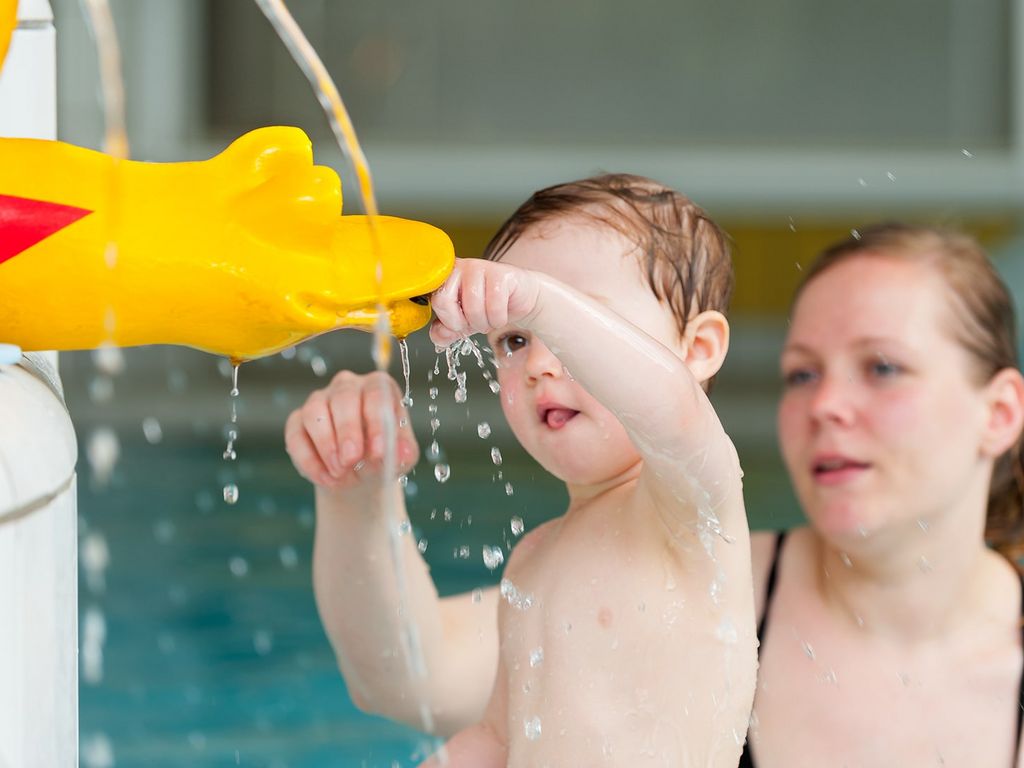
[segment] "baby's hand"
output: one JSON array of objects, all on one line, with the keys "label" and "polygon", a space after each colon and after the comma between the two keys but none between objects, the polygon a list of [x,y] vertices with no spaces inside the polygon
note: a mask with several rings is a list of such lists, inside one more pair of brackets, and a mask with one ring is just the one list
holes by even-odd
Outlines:
[{"label": "baby's hand", "polygon": [[328,387],[313,392],[302,407],[292,412],[285,425],[286,449],[298,472],[316,485],[334,489],[352,489],[370,480],[379,480],[385,456],[384,411],[393,414],[397,428],[396,451],[398,472],[403,473],[415,466],[419,453],[397,383],[387,374],[376,372],[364,375],[343,371],[336,375]]},{"label": "baby's hand", "polygon": [[429,333],[436,345],[447,346],[461,338],[522,322],[535,310],[539,289],[539,283],[535,273],[512,266],[480,259],[457,259],[454,270],[445,282],[433,295],[431,302],[435,317]]}]

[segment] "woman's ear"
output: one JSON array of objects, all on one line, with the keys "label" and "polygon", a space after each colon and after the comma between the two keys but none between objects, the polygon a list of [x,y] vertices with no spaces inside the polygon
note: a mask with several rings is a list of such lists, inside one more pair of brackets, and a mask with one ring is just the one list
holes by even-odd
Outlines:
[{"label": "woman's ear", "polygon": [[1020,437],[1024,426],[1024,375],[1015,368],[1005,368],[995,374],[986,386],[988,412],[982,444],[982,449],[986,454],[996,459],[1012,447]]},{"label": "woman's ear", "polygon": [[686,353],[685,363],[695,378],[702,384],[718,373],[723,364],[728,350],[730,334],[728,321],[720,311],[706,310],[696,315],[687,322],[684,338]]}]

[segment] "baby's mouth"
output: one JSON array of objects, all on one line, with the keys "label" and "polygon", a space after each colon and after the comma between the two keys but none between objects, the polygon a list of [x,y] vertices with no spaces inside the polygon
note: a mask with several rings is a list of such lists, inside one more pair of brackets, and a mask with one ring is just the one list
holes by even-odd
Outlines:
[{"label": "baby's mouth", "polygon": [[557,407],[552,408],[544,408],[541,413],[541,419],[550,429],[560,429],[580,412],[572,409]]}]

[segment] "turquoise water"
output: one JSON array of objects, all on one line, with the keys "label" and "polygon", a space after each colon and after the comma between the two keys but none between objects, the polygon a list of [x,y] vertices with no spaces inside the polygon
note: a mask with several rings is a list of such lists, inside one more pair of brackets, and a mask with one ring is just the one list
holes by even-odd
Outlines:
[{"label": "turquoise water", "polygon": [[[100,608],[107,622],[102,682],[80,685],[83,766],[98,736],[112,747],[116,765],[176,766],[404,766],[414,764],[428,745],[416,732],[358,712],[349,699],[316,614],[310,576],[313,517],[311,487],[296,476],[279,442],[242,442],[239,448],[239,501],[231,507],[222,500],[223,447],[217,441],[149,444],[123,443],[124,456],[108,489],[92,488],[84,471],[80,504],[82,535],[102,534],[111,555],[103,593],[93,593],[82,579],[79,609]],[[501,471],[516,485],[513,497],[505,495],[504,482],[493,482],[495,466],[451,456],[452,480],[441,486],[423,466],[412,479],[411,511],[442,592],[462,591],[493,583],[496,578],[482,564],[481,546],[510,543],[509,519],[518,514],[529,528],[565,505],[561,485],[523,462],[505,460]],[[444,505],[452,509],[452,522],[444,523]],[[460,557],[459,548],[468,547],[469,557]]]}]

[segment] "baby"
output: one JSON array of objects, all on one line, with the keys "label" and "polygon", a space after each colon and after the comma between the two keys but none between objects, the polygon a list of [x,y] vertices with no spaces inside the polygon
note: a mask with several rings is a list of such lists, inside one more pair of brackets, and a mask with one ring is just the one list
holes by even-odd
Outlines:
[{"label": "baby", "polygon": [[[733,275],[724,235],[699,208],[674,191],[643,177],[611,174],[553,187],[534,194],[499,230],[483,259],[461,260],[433,298],[433,341],[443,346],[475,333],[486,333],[497,358],[502,408],[518,440],[539,463],[568,485],[567,513],[526,534],[509,558],[500,590],[476,602],[465,596],[439,600],[413,542],[405,548],[410,597],[429,675],[413,679],[399,659],[401,628],[382,503],[403,504],[399,489],[380,485],[383,445],[380,409],[387,406],[405,424],[398,386],[381,375],[340,374],[290,417],[285,435],[296,468],[317,485],[316,585],[318,604],[355,702],[368,709],[415,722],[415,701],[427,700],[442,731],[455,733],[445,748],[451,766],[736,766],[744,739],[755,685],[756,655],[749,545],[738,459],[703,389],[722,366],[730,336],[725,311]],[[419,455],[411,429],[403,425],[397,443],[397,462],[408,469]],[[352,620],[357,612],[372,613],[374,620]]]}]

